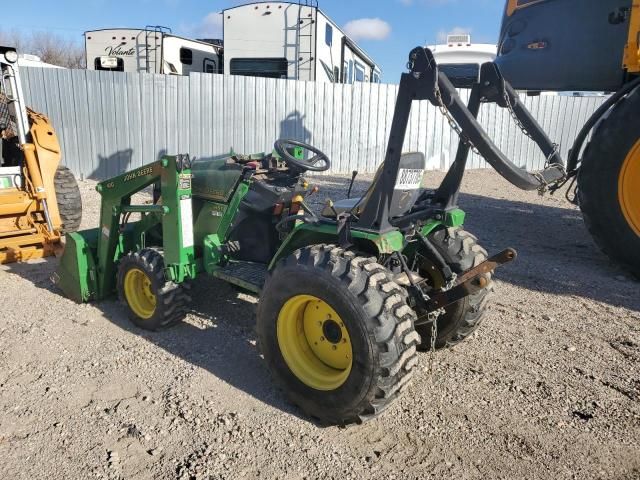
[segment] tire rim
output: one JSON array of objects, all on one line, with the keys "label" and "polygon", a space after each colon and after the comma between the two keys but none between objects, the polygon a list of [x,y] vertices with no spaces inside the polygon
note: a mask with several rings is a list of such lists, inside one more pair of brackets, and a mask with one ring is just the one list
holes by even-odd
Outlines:
[{"label": "tire rim", "polygon": [[311,295],[296,295],[288,300],[281,309],[277,321],[277,340],[280,351],[287,365],[295,376],[306,385],[312,388],[323,391],[335,390],[347,380],[351,371],[353,355],[350,336],[343,321],[333,308],[323,300]]},{"label": "tire rim", "polygon": [[624,162],[620,173],[618,193],[621,209],[624,216],[631,228],[640,237],[640,140],[638,140],[627,156]]},{"label": "tire rim", "polygon": [[156,297],[151,289],[151,281],[145,272],[137,268],[133,268],[126,273],[124,280],[124,289],[127,302],[134,314],[140,318],[146,320],[152,317],[155,311],[156,305]]}]

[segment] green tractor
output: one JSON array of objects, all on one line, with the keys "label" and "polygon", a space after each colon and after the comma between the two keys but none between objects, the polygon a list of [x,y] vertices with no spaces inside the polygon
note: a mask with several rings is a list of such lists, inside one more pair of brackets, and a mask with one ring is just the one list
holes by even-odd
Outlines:
[{"label": "green tractor", "polygon": [[[477,148],[504,177],[523,188],[535,189],[564,177],[556,158],[557,150],[495,72],[487,71],[482,86],[473,90],[469,106],[463,105],[450,81],[438,69],[430,50],[416,47],[409,56],[409,72],[402,76],[385,159],[363,197],[330,202],[321,213],[312,211],[306,199],[318,190],[310,185],[305,173],[329,170],[330,159],[313,146],[290,140],[278,140],[273,154],[252,156],[230,155],[224,159],[192,161],[187,155],[170,156],[96,185],[102,201],[99,228],[68,234],[64,254],[54,279],[68,297],[79,302],[98,301],[118,294],[135,325],[150,330],[166,328],[183,320],[189,311],[190,285],[202,275],[211,275],[259,295],[257,329],[261,351],[276,381],[295,404],[324,423],[347,424],[375,417],[396,399],[410,381],[419,351],[451,346],[466,338],[480,325],[492,287],[492,270],[516,258],[515,250],[507,249],[490,258],[474,236],[462,229],[465,214],[456,204],[469,148]],[[433,191],[422,187],[426,158],[420,153],[401,154],[412,101],[428,99],[464,128],[455,162],[439,187]],[[528,172],[515,166],[499,152],[475,120],[481,99],[507,97],[520,122],[526,125],[551,162],[542,172]],[[154,185],[154,202],[146,205],[132,205],[132,195]]]}]

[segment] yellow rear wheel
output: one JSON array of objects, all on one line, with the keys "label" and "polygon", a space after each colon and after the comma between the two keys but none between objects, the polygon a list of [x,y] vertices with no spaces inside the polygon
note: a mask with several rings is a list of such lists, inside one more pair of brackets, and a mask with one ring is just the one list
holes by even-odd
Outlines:
[{"label": "yellow rear wheel", "polygon": [[262,354],[274,378],[290,399],[306,413],[324,423],[339,424],[358,423],[374,417],[385,409],[409,383],[416,361],[416,346],[421,340],[414,328],[415,312],[407,305],[405,291],[391,280],[391,273],[369,256],[361,256],[331,245],[313,245],[301,249],[280,260],[267,279],[258,304],[256,329]]},{"label": "yellow rear wheel", "polygon": [[350,337],[343,321],[333,308],[323,300],[311,295],[296,295],[288,300],[281,309],[277,321],[277,337],[279,348],[286,363],[299,380],[311,388],[326,391],[333,390],[341,386],[347,379],[351,370],[353,357]]},{"label": "yellow rear wheel", "polygon": [[619,176],[618,189],[619,200],[622,212],[628,223],[638,236],[640,236],[640,140],[638,140],[627,156],[624,162]]}]

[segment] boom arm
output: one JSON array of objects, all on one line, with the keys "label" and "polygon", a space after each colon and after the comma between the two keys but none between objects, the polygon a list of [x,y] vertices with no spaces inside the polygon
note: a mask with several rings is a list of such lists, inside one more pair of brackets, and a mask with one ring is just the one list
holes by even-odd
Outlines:
[{"label": "boom arm", "polygon": [[[469,109],[462,101],[446,75],[439,72],[431,50],[419,47],[411,51],[409,58],[409,72],[402,75],[383,168],[380,178],[373,186],[370,198],[360,215],[357,224],[359,228],[385,231],[391,227],[389,215],[393,193],[396,183],[404,139],[409,120],[411,105],[414,100],[428,100],[443,111],[460,130],[459,155],[451,169],[457,178],[449,182],[449,191],[439,193],[448,197],[456,196],[469,147],[474,147],[503,177],[516,186],[524,190],[544,189],[548,185],[562,180],[565,176],[564,163],[557,149],[533,117],[523,106],[514,90],[502,77],[496,65],[491,63],[483,64],[480,81],[473,86]],[[508,108],[516,120],[547,157],[547,167],[541,172],[529,172],[517,166],[499,150],[476,119],[480,102],[494,102],[504,108]]]}]

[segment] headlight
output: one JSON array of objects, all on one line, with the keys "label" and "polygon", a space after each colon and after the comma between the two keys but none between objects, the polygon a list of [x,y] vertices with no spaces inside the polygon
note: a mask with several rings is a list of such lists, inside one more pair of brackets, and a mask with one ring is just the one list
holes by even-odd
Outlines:
[{"label": "headlight", "polygon": [[7,50],[4,55],[6,60],[10,63],[14,63],[18,61],[18,56],[17,51],[13,50]]}]

